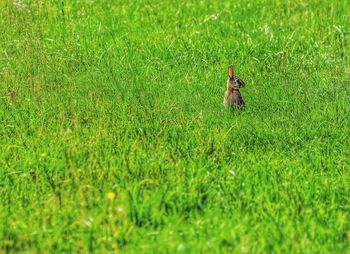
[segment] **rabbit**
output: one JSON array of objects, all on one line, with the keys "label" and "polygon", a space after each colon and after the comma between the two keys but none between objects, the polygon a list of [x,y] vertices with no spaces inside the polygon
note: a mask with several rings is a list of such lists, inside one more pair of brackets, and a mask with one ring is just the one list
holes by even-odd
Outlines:
[{"label": "rabbit", "polygon": [[240,88],[245,87],[245,83],[238,77],[233,74],[233,67],[232,65],[228,67],[228,72],[227,89],[225,93],[224,99],[223,103],[225,107],[233,110],[238,109],[243,109],[245,104],[239,90]]}]

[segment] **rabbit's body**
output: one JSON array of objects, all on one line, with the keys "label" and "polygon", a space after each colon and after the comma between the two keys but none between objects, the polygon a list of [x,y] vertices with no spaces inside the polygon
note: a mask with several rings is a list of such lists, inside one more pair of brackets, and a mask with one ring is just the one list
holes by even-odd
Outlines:
[{"label": "rabbit's body", "polygon": [[223,105],[227,108],[229,108],[233,110],[237,109],[241,109],[243,108],[245,104],[242,97],[240,92],[239,89],[245,86],[245,83],[238,77],[233,75],[233,70],[232,66],[229,66],[228,72],[227,89],[225,93]]},{"label": "rabbit's body", "polygon": [[232,90],[227,90],[224,97],[224,106],[227,108],[233,108],[231,109],[239,108],[243,108],[244,106],[244,102],[240,92],[238,89],[230,89]]}]

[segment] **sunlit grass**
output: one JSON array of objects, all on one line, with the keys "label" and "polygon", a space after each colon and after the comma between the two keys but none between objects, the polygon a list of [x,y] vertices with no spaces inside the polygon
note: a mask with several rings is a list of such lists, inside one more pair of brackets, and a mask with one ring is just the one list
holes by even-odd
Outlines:
[{"label": "sunlit grass", "polygon": [[[316,1],[181,1],[177,3],[166,1],[6,1],[0,3],[0,252],[61,252],[182,253],[345,253],[349,252],[350,218],[350,116],[349,2],[340,0],[324,2]],[[247,108],[239,114],[227,112],[222,105],[229,63],[235,65],[237,74],[247,83],[242,92]]]}]

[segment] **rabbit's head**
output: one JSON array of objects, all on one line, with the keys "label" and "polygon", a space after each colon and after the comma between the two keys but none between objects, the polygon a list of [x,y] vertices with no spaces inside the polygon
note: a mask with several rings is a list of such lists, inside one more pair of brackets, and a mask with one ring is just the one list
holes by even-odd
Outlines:
[{"label": "rabbit's head", "polygon": [[239,81],[234,75],[233,65],[232,67],[232,65],[228,67],[228,73],[227,88],[228,90],[235,89],[235,90],[240,88],[244,87],[244,83],[240,82]]}]

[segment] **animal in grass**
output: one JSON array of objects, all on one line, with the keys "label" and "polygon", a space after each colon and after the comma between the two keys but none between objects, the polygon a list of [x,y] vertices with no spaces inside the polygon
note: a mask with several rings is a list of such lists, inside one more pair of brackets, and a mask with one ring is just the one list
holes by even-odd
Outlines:
[{"label": "animal in grass", "polygon": [[227,89],[225,93],[223,104],[228,109],[236,110],[234,109],[241,109],[243,108],[245,104],[243,100],[242,96],[239,90],[241,88],[245,86],[245,83],[238,77],[234,75],[233,65],[228,67],[228,72]]}]

